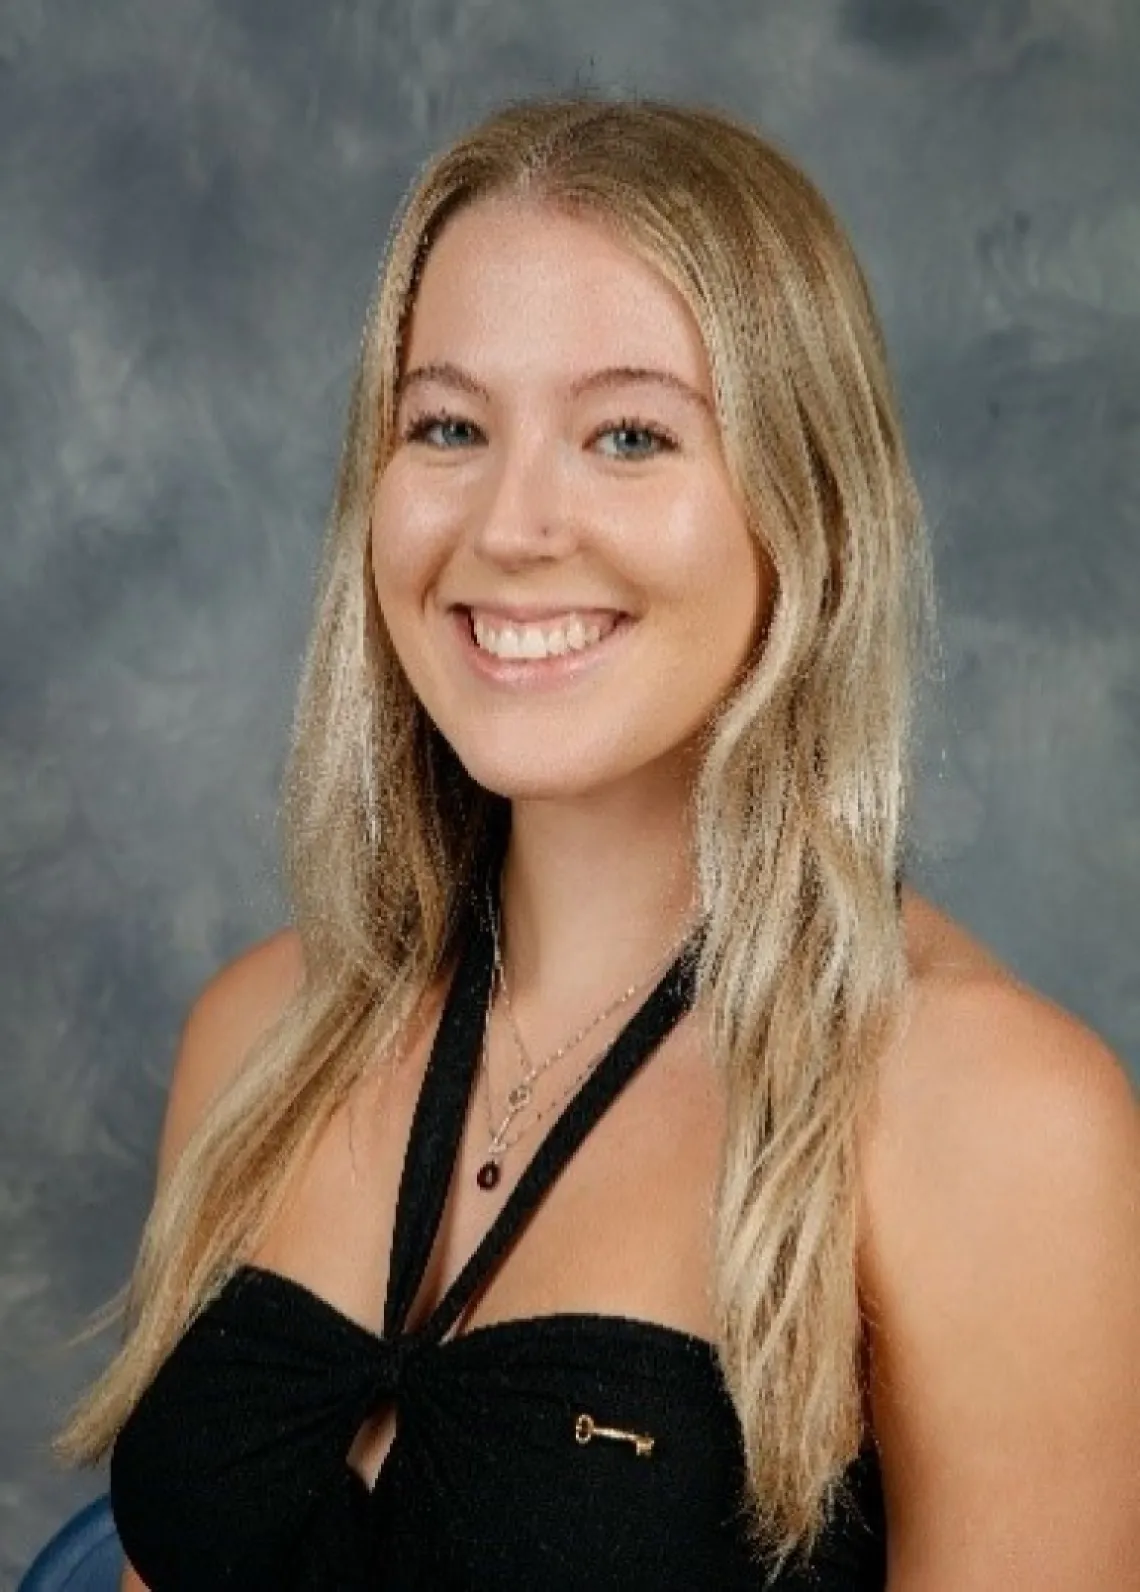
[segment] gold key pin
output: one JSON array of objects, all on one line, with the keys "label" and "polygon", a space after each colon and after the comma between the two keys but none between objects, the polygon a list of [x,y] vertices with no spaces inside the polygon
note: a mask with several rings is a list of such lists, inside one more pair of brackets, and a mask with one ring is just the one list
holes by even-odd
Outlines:
[{"label": "gold key pin", "polygon": [[581,1413],[577,1418],[575,1425],[575,1436],[578,1444],[586,1444],[595,1437],[606,1438],[629,1442],[633,1445],[638,1456],[645,1457],[651,1454],[654,1446],[654,1437],[616,1428],[601,1426],[587,1413]]}]

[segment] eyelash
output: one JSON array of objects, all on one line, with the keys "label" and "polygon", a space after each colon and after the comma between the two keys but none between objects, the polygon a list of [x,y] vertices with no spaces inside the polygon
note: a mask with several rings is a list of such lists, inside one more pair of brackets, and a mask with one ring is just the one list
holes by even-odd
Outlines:
[{"label": "eyelash", "polygon": [[[669,433],[657,426],[644,421],[634,416],[627,416],[604,424],[595,431],[591,440],[612,432],[621,431],[639,432],[652,438],[658,445],[657,453],[675,451],[677,447],[676,439]],[[412,418],[401,434],[403,442],[421,442],[428,431],[437,425],[455,424],[476,427],[462,416],[443,411]],[[639,462],[656,454],[643,454],[635,456],[625,456],[625,462]]]}]

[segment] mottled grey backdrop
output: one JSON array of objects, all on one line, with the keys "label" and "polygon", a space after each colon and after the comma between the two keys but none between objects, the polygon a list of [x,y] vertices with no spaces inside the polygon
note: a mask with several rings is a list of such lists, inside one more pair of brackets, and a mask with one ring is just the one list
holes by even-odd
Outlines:
[{"label": "mottled grey backdrop", "polygon": [[712,101],[768,128],[806,164],[848,222],[878,292],[937,545],[946,681],[928,716],[917,880],[1035,984],[1091,1022],[1134,1068],[1140,1055],[1140,642],[1140,159],[1140,7],[1132,0],[575,0],[324,0],[0,0],[0,844],[3,1093],[0,1127],[0,1583],[8,1587],[35,1544],[105,1479],[56,1475],[44,1452],[52,1422],[108,1352],[108,1340],[67,1353],[63,1338],[125,1277],[150,1193],[153,1148],[178,1026],[194,991],[221,961],[280,922],[274,827],[277,784],[358,327],[392,210],[426,154],[502,97],[583,84]]}]

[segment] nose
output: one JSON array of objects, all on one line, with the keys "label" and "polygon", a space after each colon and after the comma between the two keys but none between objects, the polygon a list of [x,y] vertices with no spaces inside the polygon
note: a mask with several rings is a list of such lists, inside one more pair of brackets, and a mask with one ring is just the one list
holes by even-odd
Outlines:
[{"label": "nose", "polygon": [[548,435],[535,433],[503,444],[488,467],[483,493],[472,511],[472,540],[477,551],[488,560],[503,564],[562,554],[574,537],[567,484],[559,443]]}]

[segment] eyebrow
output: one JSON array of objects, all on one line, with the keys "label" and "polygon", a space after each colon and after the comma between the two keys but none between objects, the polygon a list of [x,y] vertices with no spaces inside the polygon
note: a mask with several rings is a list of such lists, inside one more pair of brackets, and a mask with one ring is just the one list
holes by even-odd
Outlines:
[{"label": "eyebrow", "polygon": [[[706,396],[672,372],[648,367],[632,366],[614,366],[597,369],[575,379],[567,385],[567,392],[575,399],[583,393],[639,384],[655,384],[663,386],[711,417],[714,411]],[[476,378],[449,360],[421,365],[403,374],[397,383],[395,396],[397,404],[414,386],[431,383],[452,386],[490,403],[490,393]]]}]

